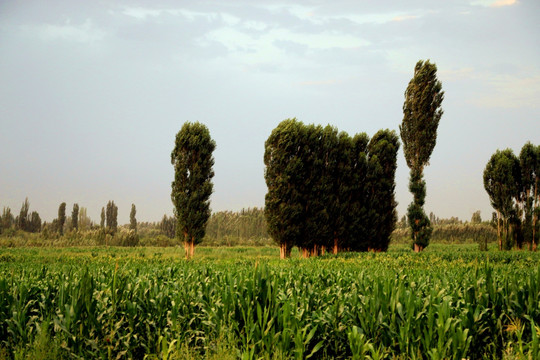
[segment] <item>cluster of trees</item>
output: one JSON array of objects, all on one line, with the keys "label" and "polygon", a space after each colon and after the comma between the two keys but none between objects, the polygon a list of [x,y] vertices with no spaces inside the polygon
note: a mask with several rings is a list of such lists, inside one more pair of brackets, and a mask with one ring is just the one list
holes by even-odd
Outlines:
[{"label": "cluster of trees", "polygon": [[255,207],[255,208],[242,209],[240,212],[224,211],[213,213],[209,219],[206,229],[206,235],[204,241],[213,244],[219,244],[228,245],[244,243],[264,243],[268,238],[267,227],[264,214],[264,209]]},{"label": "cluster of trees", "polygon": [[511,149],[497,150],[491,157],[486,166],[483,176],[485,189],[496,212],[499,249],[510,249],[514,246],[521,249],[526,243],[530,250],[537,250],[539,231],[540,203],[539,183],[540,175],[540,145],[536,146],[528,141],[522,148],[518,158]]},{"label": "cluster of trees", "polygon": [[[0,219],[0,235],[7,230],[16,231],[18,230],[33,233],[42,233],[43,237],[47,239],[53,236],[62,236],[67,233],[80,232],[99,230],[101,235],[109,235],[113,236],[118,230],[118,223],[117,221],[118,209],[114,201],[109,201],[106,207],[102,208],[101,221],[99,226],[95,225],[87,214],[87,209],[75,203],[71,212],[71,217],[66,214],[67,203],[63,202],[59,205],[58,212],[58,216],[49,223],[42,221],[38,213],[35,211],[30,212],[30,204],[27,197],[22,205],[18,217],[13,217],[10,207],[4,207]],[[132,204],[130,216],[130,220],[129,229],[136,234],[137,230],[136,207]],[[134,243],[131,240],[126,242]]]},{"label": "cluster of trees", "polygon": [[265,144],[264,162],[266,166],[265,178],[268,189],[265,199],[265,213],[270,236],[280,245],[282,258],[288,257],[293,246],[300,248],[305,256],[317,254],[332,250],[336,254],[339,250],[361,251],[386,251],[397,219],[396,202],[394,198],[396,161],[399,141],[395,131],[383,130],[376,133],[371,140],[364,132],[353,137],[330,126],[306,125],[295,119],[288,119],[281,122],[272,132]]},{"label": "cluster of trees", "polygon": [[4,207],[3,210],[2,215],[0,218],[0,235],[5,231],[12,229],[20,230],[35,233],[41,231],[42,225],[42,221],[37,211],[30,212],[30,204],[27,197],[21,207],[20,212],[18,216],[14,217],[9,207]]}]

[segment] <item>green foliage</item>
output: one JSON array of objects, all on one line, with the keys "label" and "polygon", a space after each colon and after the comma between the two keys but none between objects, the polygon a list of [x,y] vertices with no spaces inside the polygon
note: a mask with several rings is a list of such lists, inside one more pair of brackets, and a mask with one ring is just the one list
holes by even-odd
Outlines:
[{"label": "green foliage", "polygon": [[71,218],[71,227],[74,231],[78,230],[79,226],[79,206],[76,202],[73,206],[73,208]]},{"label": "green foliage", "polygon": [[26,198],[21,207],[21,209],[19,215],[15,220],[16,228],[19,230],[28,231],[30,219],[29,216],[29,212],[30,204],[28,200],[28,198]]},{"label": "green foliage", "polygon": [[[538,191],[538,181],[540,174],[540,146],[536,147],[529,142],[522,147],[519,157],[516,157],[510,148],[502,151],[498,150],[493,154],[488,162],[484,171],[484,186],[490,198],[491,204],[497,211],[497,224],[500,249],[509,249],[515,246],[520,248],[527,242],[529,249],[536,249],[538,242],[538,210],[540,203]],[[500,234],[504,234],[504,241]]]},{"label": "green foliage", "polygon": [[130,214],[130,226],[129,228],[134,231],[137,232],[137,226],[136,213],[136,209],[135,204],[132,204]]},{"label": "green foliage", "polygon": [[118,223],[117,219],[118,213],[118,208],[114,202],[115,201],[110,201],[107,203],[106,210],[106,229],[109,234],[114,235],[116,232],[118,228]]},{"label": "green foliage", "polygon": [[411,227],[411,233],[415,250],[421,250],[428,246],[432,230],[430,221],[423,209],[426,193],[426,185],[423,179],[423,168],[429,164],[429,159],[436,144],[437,132],[440,119],[443,113],[441,106],[444,96],[441,83],[437,78],[437,66],[429,62],[420,60],[416,64],[413,77],[410,81],[406,90],[403,108],[404,117],[400,129],[400,133],[403,144],[404,155],[411,172],[410,176],[409,189],[414,197],[413,202],[409,205],[407,214],[409,223]]},{"label": "green foliage", "polygon": [[396,133],[388,130],[380,130],[370,142],[367,134],[359,134],[352,138],[330,126],[305,125],[295,119],[289,119],[280,123],[272,132],[265,144],[265,178],[268,189],[265,200],[265,211],[269,235],[281,246],[283,258],[287,256],[293,246],[297,246],[306,254],[316,254],[326,250],[336,252],[342,250],[365,251],[369,249],[385,251],[396,222],[394,194],[396,159],[399,143]]},{"label": "green foliage", "polygon": [[224,211],[213,213],[209,219],[206,230],[206,235],[202,244],[209,245],[225,245],[229,246],[242,244],[261,245],[267,245],[268,238],[267,227],[263,209],[257,208],[249,208],[236,212],[228,211]]},{"label": "green foliage", "polygon": [[57,223],[57,227],[58,233],[62,236],[64,232],[64,226],[66,219],[66,213],[65,215],[66,207],[66,203],[62,202],[59,207],[58,212]]},{"label": "green foliage", "polygon": [[176,233],[176,220],[173,216],[169,217],[166,215],[164,215],[161,222],[160,223],[160,229],[161,233],[172,239],[173,238],[175,237]]},{"label": "green foliage", "polygon": [[385,130],[380,130],[372,138],[367,148],[368,159],[367,194],[367,198],[369,217],[367,228],[369,232],[369,243],[368,247],[377,251],[386,251],[390,242],[390,237],[396,225],[397,220],[397,216],[395,196],[395,174],[397,166],[397,154],[399,147],[399,140],[395,131]]},{"label": "green foliage", "polygon": [[213,167],[214,163],[213,152],[216,147],[215,141],[211,138],[208,128],[199,122],[192,123],[186,122],[176,136],[174,149],[171,154],[171,163],[174,168],[174,178],[171,195],[177,222],[176,229],[176,236],[186,244],[190,243],[191,247],[201,242],[205,234],[206,224],[211,213],[209,198],[213,191],[212,179],[214,175]]},{"label": "green foliage", "polygon": [[472,250],[437,247],[436,251],[414,254],[395,251],[386,253],[327,256],[312,260],[293,259],[286,263],[257,256],[240,258],[234,249],[230,249],[228,258],[201,258],[189,262],[167,257],[167,253],[103,247],[87,249],[10,249],[0,257],[0,347],[7,358],[47,356],[51,358],[219,358],[220,352],[225,358],[326,359],[400,358],[415,359],[478,359],[510,357],[536,359],[539,351],[540,311],[540,273],[538,253],[485,253]]},{"label": "green foliage", "polygon": [[101,211],[100,220],[100,227],[103,229],[105,226],[106,215],[105,212],[105,208],[103,207]]}]

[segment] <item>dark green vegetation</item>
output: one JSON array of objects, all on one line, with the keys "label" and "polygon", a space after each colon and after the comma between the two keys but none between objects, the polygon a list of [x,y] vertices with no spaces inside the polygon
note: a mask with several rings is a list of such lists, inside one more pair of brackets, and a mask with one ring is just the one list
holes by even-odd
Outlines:
[{"label": "dark green vegetation", "polygon": [[404,116],[400,129],[405,158],[410,171],[409,189],[413,195],[413,201],[406,210],[411,230],[411,234],[415,251],[421,251],[428,245],[433,230],[429,219],[424,212],[424,208],[426,192],[426,185],[423,179],[423,168],[429,164],[429,159],[436,144],[437,130],[443,112],[441,106],[444,96],[441,82],[437,80],[437,66],[428,61],[419,60],[416,65],[413,76],[405,92],[405,101],[403,107]]},{"label": "dark green vegetation", "polygon": [[214,175],[213,167],[214,163],[213,152],[216,146],[207,127],[199,122],[192,123],[186,122],[176,136],[175,146],[171,154],[171,161],[175,172],[171,195],[176,219],[176,236],[184,242],[187,257],[193,257],[195,244],[200,243],[204,237],[207,222],[211,214],[209,198],[213,190],[213,185],[211,181]]},{"label": "dark green vegetation", "polygon": [[396,160],[399,143],[396,133],[389,130],[382,130],[376,133],[371,140],[363,133],[353,137],[330,126],[305,125],[295,119],[288,119],[281,122],[272,132],[265,144],[264,160],[266,167],[265,178],[268,189],[265,199],[265,212],[269,234],[281,248],[281,257],[286,258],[294,246],[302,249],[304,256],[315,255],[329,251],[336,253],[340,250],[353,251],[364,251],[369,250],[386,251],[397,219],[394,196]]},{"label": "dark green vegetation", "polygon": [[540,254],[525,252],[478,252],[475,246],[445,246],[434,244],[420,254],[411,253],[406,247],[391,247],[389,253],[354,253],[324,256],[307,260],[296,257],[285,262],[278,260],[279,248],[201,248],[194,260],[185,262],[182,249],[138,248],[3,249],[0,256],[0,357],[37,359],[86,358],[237,359],[287,359],[291,358],[348,359],[378,358],[423,359],[539,358],[540,292]]},{"label": "dark green vegetation", "polygon": [[489,160],[484,171],[484,186],[490,198],[492,206],[497,210],[497,230],[499,249],[510,249],[514,247],[521,248],[526,244],[530,250],[537,250],[540,226],[538,219],[540,215],[540,194],[538,189],[540,177],[540,146],[535,146],[528,141],[523,147],[518,158],[511,149],[496,151]]}]

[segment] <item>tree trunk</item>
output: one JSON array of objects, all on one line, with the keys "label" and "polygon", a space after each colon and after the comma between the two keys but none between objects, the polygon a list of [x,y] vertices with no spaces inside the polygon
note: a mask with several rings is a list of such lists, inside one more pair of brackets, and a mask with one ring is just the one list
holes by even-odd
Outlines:
[{"label": "tree trunk", "polygon": [[500,221],[501,215],[499,211],[497,211],[497,236],[499,249],[501,252],[502,248],[502,244],[501,231]]},{"label": "tree trunk", "polygon": [[414,244],[414,252],[418,253],[422,251],[423,251],[423,247],[422,246],[418,244]]},{"label": "tree trunk", "polygon": [[334,239],[333,254],[338,254],[338,240],[339,239],[335,238]]},{"label": "tree trunk", "polygon": [[280,259],[284,259],[288,258],[290,254],[290,250],[288,249],[287,244],[283,243],[281,244],[280,245]]},{"label": "tree trunk", "polygon": [[309,258],[309,252],[307,248],[302,248],[302,257],[305,258]]},{"label": "tree trunk", "polygon": [[184,241],[183,245],[184,243],[185,255],[186,259],[190,260],[189,259],[189,253],[190,243],[188,241]]},{"label": "tree trunk", "polygon": [[195,245],[194,243],[194,239],[192,238],[190,245],[190,258],[192,259],[194,256],[194,249]]}]

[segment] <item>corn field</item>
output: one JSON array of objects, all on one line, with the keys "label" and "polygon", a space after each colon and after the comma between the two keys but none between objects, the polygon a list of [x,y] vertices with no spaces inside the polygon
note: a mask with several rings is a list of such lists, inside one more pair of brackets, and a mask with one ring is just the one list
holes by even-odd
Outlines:
[{"label": "corn field", "polygon": [[106,251],[79,250],[54,256],[35,249],[13,249],[0,252],[0,358],[161,359],[208,358],[235,359],[443,359],[540,358],[540,256],[536,253],[489,253],[473,251],[413,254],[403,251],[326,256],[307,260],[295,258],[282,262],[264,257],[181,260],[177,258],[139,252],[135,249],[117,254]]}]

